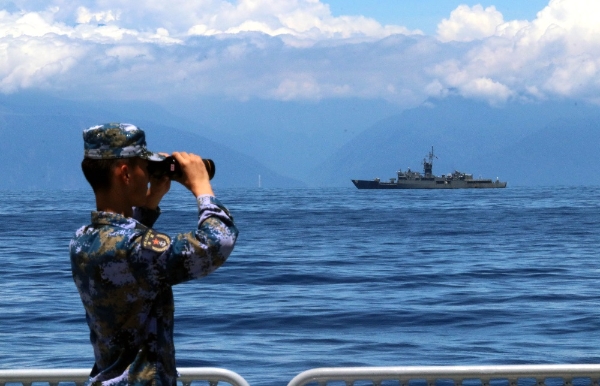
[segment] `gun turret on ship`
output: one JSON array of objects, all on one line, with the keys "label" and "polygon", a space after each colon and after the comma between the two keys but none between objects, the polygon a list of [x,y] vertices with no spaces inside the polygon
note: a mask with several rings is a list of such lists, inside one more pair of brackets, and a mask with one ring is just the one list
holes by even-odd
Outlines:
[{"label": "gun turret on ship", "polygon": [[431,150],[426,158],[423,159],[423,173],[411,171],[409,167],[406,171],[398,170],[396,178],[390,178],[389,182],[381,182],[379,178],[371,180],[352,180],[353,184],[359,189],[454,189],[477,188],[505,188],[508,182],[502,182],[497,178],[494,182],[490,179],[473,179],[473,175],[457,171],[440,176],[433,175],[433,160],[435,157],[432,146]]}]

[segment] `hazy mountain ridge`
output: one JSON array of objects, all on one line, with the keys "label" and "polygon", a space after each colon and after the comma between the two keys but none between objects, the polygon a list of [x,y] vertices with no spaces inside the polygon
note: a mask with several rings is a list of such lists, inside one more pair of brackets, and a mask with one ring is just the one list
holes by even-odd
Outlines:
[{"label": "hazy mountain ridge", "polygon": [[312,180],[311,169],[321,164],[332,153],[358,134],[380,120],[402,111],[400,107],[390,102],[379,100],[363,100],[355,98],[328,99],[317,101],[290,102],[258,99],[238,100],[211,97],[205,98],[191,99],[185,102],[167,106],[174,114],[200,124],[201,129],[190,130],[214,139],[237,151],[252,157],[281,174],[308,181]]},{"label": "hazy mountain ridge", "polygon": [[351,186],[351,179],[372,179],[376,177],[386,180],[393,177],[398,169],[422,171],[422,161],[433,145],[437,157],[434,161],[434,173],[438,175],[458,170],[487,178],[497,178],[508,181],[510,185],[600,185],[600,161],[589,155],[596,153],[600,138],[600,108],[567,102],[549,102],[537,104],[513,104],[496,108],[486,104],[457,98],[428,102],[422,106],[382,120],[349,142],[334,154],[321,166],[313,170],[314,180],[313,185],[336,186]]},{"label": "hazy mountain ridge", "polygon": [[84,188],[88,186],[80,170],[80,164],[83,154],[82,130],[94,124],[118,121],[130,122],[138,125],[146,130],[148,146],[151,150],[171,152],[176,150],[194,152],[214,160],[216,164],[216,175],[213,181],[213,187],[258,187],[259,176],[263,187],[299,187],[304,185],[302,182],[277,174],[251,157],[232,150],[223,145],[209,139],[172,126],[150,120],[139,119],[141,112],[133,122],[130,118],[137,114],[123,111],[117,113],[87,104],[54,99],[37,95],[5,96],[0,99],[0,133],[2,137],[0,144],[2,176],[0,180],[0,189],[63,189]]},{"label": "hazy mountain ridge", "polygon": [[[0,97],[0,127],[3,177],[0,181],[0,189],[87,188],[79,167],[83,150],[81,131],[90,125],[112,121],[123,121],[137,124],[146,130],[149,149],[168,152],[179,150],[195,152],[216,162],[217,172],[214,187],[257,187],[260,181],[263,187],[339,186],[351,187],[351,179],[393,178],[397,169],[422,171],[422,160],[434,145],[434,173],[438,175],[458,170],[487,178],[499,178],[510,185],[600,185],[600,162],[596,157],[600,136],[600,108],[566,101],[531,104],[518,103],[497,107],[456,97],[429,101],[423,105],[385,118],[358,134],[339,135],[350,118],[375,106],[380,117],[388,107],[368,101],[361,108],[355,99],[349,105],[357,108],[345,118],[330,118],[342,110],[340,102],[331,110],[306,104],[285,106],[285,110],[295,122],[284,122],[286,114],[275,109],[276,105],[267,101],[262,109],[260,101],[254,101],[237,117],[211,116],[207,122],[197,122],[203,115],[181,117],[151,103],[139,102],[76,102],[57,99],[41,94],[21,93]],[[281,141],[283,134],[256,136],[242,148],[243,139],[278,121],[289,128],[310,122],[313,127],[310,131]],[[243,122],[246,126],[234,150],[221,143],[219,120],[230,131]],[[314,157],[315,152],[322,152],[323,162],[316,167],[307,162],[303,163],[301,157]],[[220,104],[229,114],[238,114],[225,100],[211,107],[215,112]],[[325,140],[329,129],[338,132]],[[278,148],[265,157],[265,149]],[[267,112],[272,116],[253,120]],[[266,164],[257,159],[269,160]]]},{"label": "hazy mountain ridge", "polygon": [[595,117],[586,117],[578,118],[574,117],[558,119],[550,123],[540,130],[529,135],[515,144],[508,146],[501,152],[497,152],[482,160],[479,166],[491,176],[494,170],[514,185],[600,185],[600,162],[598,158],[598,147],[600,143],[600,114]]}]

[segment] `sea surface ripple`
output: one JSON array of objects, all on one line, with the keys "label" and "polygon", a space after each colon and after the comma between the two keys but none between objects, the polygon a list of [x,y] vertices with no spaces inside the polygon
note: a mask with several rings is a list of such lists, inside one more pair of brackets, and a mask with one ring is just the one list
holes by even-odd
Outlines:
[{"label": "sea surface ripple", "polygon": [[[217,195],[233,214],[241,234],[235,250],[224,266],[204,279],[175,286],[176,312],[175,338],[178,367],[210,366],[231,369],[247,379],[251,385],[284,385],[300,372],[314,367],[366,366],[596,363],[600,361],[599,261],[600,187],[511,187],[505,189],[441,191],[359,191],[354,188],[306,189],[217,189]],[[0,192],[0,369],[33,368],[92,368],[93,357],[82,307],[70,274],[68,243],[77,228],[87,223],[94,204],[90,190],[74,191]],[[195,228],[196,206],[191,194],[175,187],[161,204],[163,213],[154,228],[171,235]]]}]

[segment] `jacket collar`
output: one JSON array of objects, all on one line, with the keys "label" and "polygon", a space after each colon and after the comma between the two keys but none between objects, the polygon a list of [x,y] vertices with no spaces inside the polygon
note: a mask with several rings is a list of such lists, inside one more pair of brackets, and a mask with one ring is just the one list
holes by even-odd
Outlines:
[{"label": "jacket collar", "polygon": [[126,217],[120,214],[110,212],[98,211],[92,211],[91,214],[91,220],[92,224],[97,225],[108,225],[115,226],[123,228],[135,228],[137,224],[137,221],[131,218]]}]

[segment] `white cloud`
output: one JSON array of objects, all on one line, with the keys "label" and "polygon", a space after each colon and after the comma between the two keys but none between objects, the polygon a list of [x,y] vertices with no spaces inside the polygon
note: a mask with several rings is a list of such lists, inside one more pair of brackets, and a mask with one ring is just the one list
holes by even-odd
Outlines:
[{"label": "white cloud", "polygon": [[77,15],[76,19],[77,23],[88,23],[92,22],[101,23],[105,23],[117,21],[120,17],[120,12],[115,12],[111,10],[105,11],[96,12],[94,13],[85,7],[79,7],[77,10]]},{"label": "white cloud", "polygon": [[54,21],[54,16],[56,9],[42,12],[32,12],[12,14],[5,11],[0,11],[0,38],[5,37],[17,37],[21,36],[34,37],[40,37],[48,34],[67,35],[70,29],[63,24]]},{"label": "white cloud", "polygon": [[442,97],[454,93],[499,104],[514,98],[541,99],[557,97],[596,100],[600,89],[600,24],[593,19],[600,13],[600,2],[596,0],[553,0],[531,20],[508,20],[494,7],[460,6],[439,24],[437,37],[428,37],[400,26],[383,26],[376,21],[359,15],[334,17],[326,4],[316,0],[240,0],[236,2],[221,0],[174,1],[140,0],[134,4],[125,0],[80,1],[74,4],[65,0],[54,0],[53,7],[0,13],[0,92],[13,92],[23,88],[41,88],[62,90],[72,96],[86,93],[93,87],[95,95],[143,98],[184,98],[188,95],[224,95],[236,98],[266,98],[284,100],[313,100],[342,97],[383,98],[405,105],[415,105],[432,96]]},{"label": "white cloud", "polygon": [[328,6],[318,1],[304,0],[285,1],[271,0],[240,0],[236,6],[230,5],[223,5],[217,8],[217,12],[209,12],[196,18],[193,25],[187,29],[189,34],[200,35],[213,35],[221,33],[232,34],[243,32],[259,32],[272,36],[289,35],[307,40],[318,41],[324,39],[355,38],[359,37],[380,38],[396,34],[420,34],[420,31],[412,31],[400,26],[383,26],[373,19],[357,16],[349,16],[333,17],[330,12]]},{"label": "white cloud", "polygon": [[105,53],[108,57],[117,58],[124,60],[135,60],[136,58],[145,57],[147,58],[152,56],[148,49],[144,47],[132,46],[127,46],[123,45],[121,46],[115,46],[110,48],[105,51]]},{"label": "white cloud", "polygon": [[594,58],[587,55],[569,58],[559,67],[554,70],[551,76],[544,85],[546,89],[560,95],[568,97],[575,97],[582,94],[597,94],[600,83],[600,58]]},{"label": "white cloud", "polygon": [[453,41],[470,41],[491,36],[495,34],[498,26],[504,24],[503,16],[493,5],[484,9],[481,5],[476,5],[472,7],[465,5],[461,5],[451,13],[450,18],[442,20],[438,27],[437,31],[439,39],[444,42]]},{"label": "white cloud", "polygon": [[[481,35],[480,40],[473,42],[465,56],[452,62],[452,66],[437,65],[432,71],[447,87],[456,87],[464,96],[471,97],[486,89],[501,99],[518,95],[528,98],[532,97],[537,99],[555,96],[591,99],[593,92],[598,93],[600,73],[600,24],[595,21],[595,15],[600,14],[600,2],[593,0],[552,0],[537,16],[533,21],[511,21],[497,25],[492,33],[492,25],[500,21],[501,17],[494,17],[495,23],[490,23],[490,17],[481,16],[481,8],[471,12],[471,16],[480,15],[482,20],[480,25],[488,25],[487,33]],[[476,33],[461,35],[460,31],[473,31],[473,19],[466,16],[455,20],[465,20],[466,27],[462,29],[456,26],[452,29],[447,28],[445,38],[453,37],[457,40],[471,40],[476,37]],[[461,16],[468,11],[463,6]],[[442,22],[438,31],[443,31],[444,27]],[[488,100],[495,102],[491,95]],[[454,35],[447,31],[455,31]],[[480,80],[487,79],[486,83]]]},{"label": "white cloud", "polygon": [[235,2],[223,0],[172,0],[168,2],[156,0],[140,0],[133,3],[123,0],[104,0],[85,7],[79,7],[75,10],[78,23],[106,23],[118,20],[122,28],[140,29],[140,22],[148,29],[166,28],[173,37],[180,38],[188,34],[198,35],[233,34],[241,32],[260,32],[273,36],[288,34],[306,39],[340,38],[363,37],[379,38],[398,33],[409,34],[413,33],[420,34],[420,31],[412,31],[400,26],[383,26],[375,20],[361,16],[350,16],[334,17],[326,4],[316,0],[239,0]]},{"label": "white cloud", "polygon": [[67,74],[85,54],[84,50],[57,39],[31,39],[19,37],[14,39],[5,38],[0,46],[0,57],[4,58],[0,63],[0,91],[7,93],[27,88],[45,88],[50,86],[52,82]]},{"label": "white cloud", "polygon": [[499,104],[507,101],[512,95],[512,91],[505,85],[491,79],[482,77],[480,78],[470,80],[461,87],[462,94],[468,97],[473,97],[486,100],[493,104]]},{"label": "white cloud", "polygon": [[319,83],[314,80],[310,75],[294,75],[293,77],[282,80],[278,87],[273,91],[273,95],[278,99],[284,100],[305,99],[318,99],[320,96],[320,88]]}]

